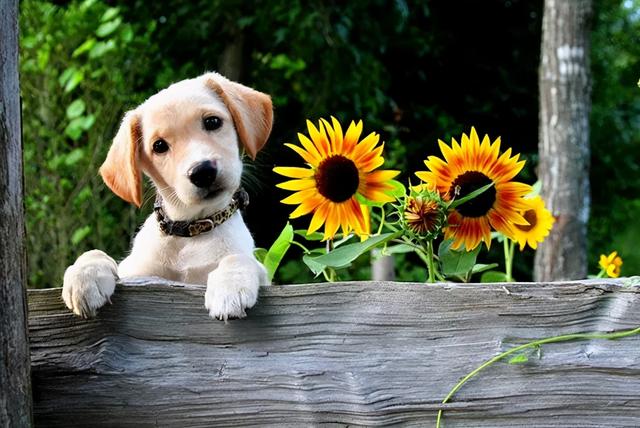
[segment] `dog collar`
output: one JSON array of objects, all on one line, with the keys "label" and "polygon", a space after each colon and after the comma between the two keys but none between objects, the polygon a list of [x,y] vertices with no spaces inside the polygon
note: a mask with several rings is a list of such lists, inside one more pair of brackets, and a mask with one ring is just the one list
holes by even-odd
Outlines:
[{"label": "dog collar", "polygon": [[234,194],[230,203],[225,209],[218,211],[207,217],[189,221],[174,221],[170,220],[163,209],[162,198],[158,192],[154,205],[154,210],[160,229],[164,234],[185,237],[192,237],[212,230],[230,218],[239,209],[244,209],[249,203],[249,197],[247,193],[243,188],[239,188]]}]

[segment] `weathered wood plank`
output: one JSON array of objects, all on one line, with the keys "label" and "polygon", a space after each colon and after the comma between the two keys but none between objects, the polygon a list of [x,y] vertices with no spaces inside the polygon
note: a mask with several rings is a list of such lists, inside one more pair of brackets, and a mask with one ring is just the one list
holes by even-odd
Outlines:
[{"label": "weathered wood plank", "polygon": [[[274,287],[263,290],[258,306],[250,311],[249,318],[226,324],[209,319],[203,306],[204,287],[141,279],[118,287],[111,306],[104,308],[96,320],[84,321],[73,316],[62,306],[59,289],[29,291],[30,323],[36,423],[42,426],[118,426],[307,425],[311,424],[364,425],[401,424],[432,427],[441,400],[462,376],[499,352],[534,338],[584,331],[629,329],[640,325],[640,289],[621,286],[620,281],[493,285],[378,283],[348,283]],[[497,364],[465,386],[446,407],[444,426],[537,426],[560,427],[640,426],[640,336],[617,341],[577,342],[544,346],[542,359],[533,358],[524,365]]]},{"label": "weathered wood plank", "polygon": [[22,151],[20,116],[20,98],[18,68],[18,0],[3,0],[0,4],[0,427],[9,426],[30,426],[32,421],[31,408],[31,394],[25,287],[26,281],[25,232],[24,217]]}]

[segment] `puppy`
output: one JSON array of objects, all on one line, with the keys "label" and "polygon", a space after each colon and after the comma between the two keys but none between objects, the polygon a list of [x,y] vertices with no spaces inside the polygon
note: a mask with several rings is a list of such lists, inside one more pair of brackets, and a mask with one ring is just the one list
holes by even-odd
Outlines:
[{"label": "puppy", "polygon": [[240,188],[242,168],[240,144],[252,159],[266,142],[272,128],[273,116],[272,104],[269,96],[229,80],[216,73],[207,73],[199,77],[176,83],[154,95],[137,108],[126,113],[100,172],[105,184],[119,197],[140,207],[141,203],[143,172],[156,187],[157,197],[154,212],[145,222],[134,240],[131,252],[119,265],[103,251],[95,250],[84,253],[65,272],[62,296],[65,303],[75,314],[85,317],[94,316],[99,308],[109,301],[118,277],[157,276],[176,281],[206,285],[205,305],[211,317],[225,320],[246,317],[245,310],[256,303],[259,286],[268,284],[265,268],[253,257],[254,242],[238,210],[248,203],[246,193]]}]

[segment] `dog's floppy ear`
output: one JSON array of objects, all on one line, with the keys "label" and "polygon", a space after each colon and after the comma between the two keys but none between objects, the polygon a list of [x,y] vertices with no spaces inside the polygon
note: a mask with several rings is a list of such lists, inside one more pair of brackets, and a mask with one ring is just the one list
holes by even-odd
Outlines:
[{"label": "dog's floppy ear", "polygon": [[231,113],[240,141],[251,158],[255,159],[258,152],[265,144],[271,131],[273,122],[273,109],[270,96],[235,82],[231,81],[216,73],[208,73],[204,75],[206,85],[220,97]]},{"label": "dog's floppy ear", "polygon": [[142,138],[142,133],[139,116],[133,111],[129,111],[125,115],[104,162],[99,171],[106,185],[118,196],[126,201],[134,204],[139,208],[141,204],[142,184],[141,171],[139,165],[139,148]]}]

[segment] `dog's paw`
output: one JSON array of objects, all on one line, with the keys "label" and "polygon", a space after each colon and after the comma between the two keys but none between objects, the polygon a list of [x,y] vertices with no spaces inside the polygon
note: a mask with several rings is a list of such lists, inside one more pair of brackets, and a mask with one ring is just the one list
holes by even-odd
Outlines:
[{"label": "dog's paw", "polygon": [[113,259],[103,252],[98,250],[93,250],[85,253],[78,258],[75,263],[67,268],[64,275],[62,297],[67,307],[77,315],[87,318],[95,316],[98,309],[108,302],[114,290],[117,277],[117,264]]},{"label": "dog's paw", "polygon": [[256,269],[254,261],[246,259],[242,256],[231,255],[224,258],[216,269],[209,274],[205,299],[205,305],[211,317],[225,321],[229,319],[246,317],[246,309],[253,307],[257,301],[260,282],[260,277]]}]

